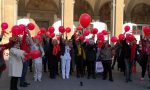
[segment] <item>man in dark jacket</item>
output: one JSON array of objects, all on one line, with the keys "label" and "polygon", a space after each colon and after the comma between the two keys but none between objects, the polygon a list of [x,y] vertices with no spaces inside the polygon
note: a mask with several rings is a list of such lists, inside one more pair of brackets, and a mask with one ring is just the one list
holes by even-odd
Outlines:
[{"label": "man in dark jacket", "polygon": [[87,44],[86,49],[86,54],[87,64],[88,78],[87,76],[88,80],[92,74],[93,78],[94,80],[96,78],[95,73],[95,68],[96,54],[96,46],[93,39],[91,38],[89,42],[89,44]]}]

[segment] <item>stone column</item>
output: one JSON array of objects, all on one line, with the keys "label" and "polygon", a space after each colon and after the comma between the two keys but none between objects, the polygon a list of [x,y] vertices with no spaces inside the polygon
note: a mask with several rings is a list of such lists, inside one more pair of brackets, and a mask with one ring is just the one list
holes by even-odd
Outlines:
[{"label": "stone column", "polygon": [[65,35],[66,38],[66,35],[68,36],[68,39],[70,39],[73,32],[72,33],[73,29],[73,20],[74,6],[74,0],[64,0],[64,27],[67,28],[65,27],[70,27],[71,28],[71,32],[68,34],[66,34]]},{"label": "stone column", "polygon": [[[9,26],[7,30],[7,32],[11,31],[12,26],[16,24],[17,20],[17,18],[18,14],[17,16],[18,9],[17,11],[18,6],[17,8],[18,4],[18,1],[20,0],[2,0],[0,1],[2,6],[1,11],[1,22],[7,22]],[[3,43],[7,43],[9,39],[10,35],[11,37],[11,32],[9,35],[5,35],[7,36],[3,38]]]},{"label": "stone column", "polygon": [[124,0],[116,0],[116,11],[115,24],[115,35],[117,36],[122,33],[123,26],[123,22],[124,10]]},{"label": "stone column", "polygon": [[1,0],[0,3],[0,9],[1,7],[0,12],[0,23],[4,22],[5,21],[4,17],[5,19],[4,10],[5,9],[4,6],[5,6],[4,3],[5,0]]},{"label": "stone column", "polygon": [[[4,0],[1,0],[0,3],[0,23],[2,23],[2,9],[3,11],[2,5],[2,1]],[[0,30],[1,30],[1,29],[0,28]]]},{"label": "stone column", "polygon": [[[18,8],[17,10],[18,6],[18,0],[5,0],[5,4],[4,2],[5,5],[4,10],[5,16],[4,21],[8,22],[9,26],[9,30],[10,30],[12,26],[16,24],[18,15],[17,11],[18,13]],[[8,4],[8,2],[9,2],[9,3]]]}]

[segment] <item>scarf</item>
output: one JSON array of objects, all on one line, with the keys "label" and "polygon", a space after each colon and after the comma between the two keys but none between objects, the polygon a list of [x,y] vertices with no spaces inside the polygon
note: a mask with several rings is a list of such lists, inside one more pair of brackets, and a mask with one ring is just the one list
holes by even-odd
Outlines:
[{"label": "scarf", "polygon": [[130,45],[131,51],[130,58],[130,62],[133,62],[135,58],[136,50],[137,45],[136,47],[136,45],[132,45],[131,47]]},{"label": "scarf", "polygon": [[60,50],[60,46],[58,44],[54,46],[53,49],[53,55],[55,55],[56,56]]}]

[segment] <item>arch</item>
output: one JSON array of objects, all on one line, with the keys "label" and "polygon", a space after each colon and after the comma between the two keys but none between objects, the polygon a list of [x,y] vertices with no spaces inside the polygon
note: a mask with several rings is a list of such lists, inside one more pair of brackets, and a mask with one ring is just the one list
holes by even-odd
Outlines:
[{"label": "arch", "polygon": [[132,8],[130,15],[131,13],[131,20],[133,23],[137,23],[146,24],[150,23],[150,17],[149,19],[150,13],[150,5],[149,5],[145,3],[141,3],[137,4],[137,5],[133,7],[133,10]]},{"label": "arch", "polygon": [[94,15],[94,12],[92,6],[85,0],[75,0],[74,11],[74,20],[77,21],[78,21],[81,14],[83,13],[87,13],[92,16],[91,17],[95,16]]},{"label": "arch", "polygon": [[58,13],[59,10],[56,4],[53,0],[29,0],[29,1],[26,6],[26,10],[35,10],[48,11],[53,11],[57,13]]},{"label": "arch", "polygon": [[107,2],[104,4],[102,6],[99,10],[100,21],[106,22],[104,21],[110,21],[111,19],[111,1],[110,1],[108,2]]},{"label": "arch", "polygon": [[125,15],[128,19],[128,17],[131,18],[131,13],[134,7],[139,4],[144,3],[148,5],[150,5],[150,4],[149,0],[130,0],[129,4],[128,4],[126,9],[125,10]]},{"label": "arch", "polygon": [[98,15],[100,5],[101,1],[102,0],[96,0],[94,8],[94,15]]}]

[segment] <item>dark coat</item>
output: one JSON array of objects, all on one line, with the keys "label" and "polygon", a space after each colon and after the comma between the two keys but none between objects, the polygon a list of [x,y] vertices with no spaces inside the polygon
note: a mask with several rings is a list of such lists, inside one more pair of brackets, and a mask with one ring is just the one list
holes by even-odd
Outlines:
[{"label": "dark coat", "polygon": [[96,47],[97,46],[93,45],[88,44],[86,47],[86,57],[88,61],[95,61],[96,59]]}]

